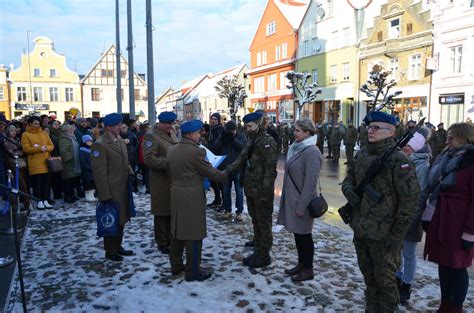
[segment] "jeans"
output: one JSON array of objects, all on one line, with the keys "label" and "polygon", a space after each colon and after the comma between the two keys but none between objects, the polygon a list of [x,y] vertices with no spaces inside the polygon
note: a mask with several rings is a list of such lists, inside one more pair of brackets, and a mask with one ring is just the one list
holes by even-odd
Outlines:
[{"label": "jeans", "polygon": [[403,245],[400,262],[400,267],[396,275],[399,278],[406,284],[412,284],[416,270],[417,264],[416,252],[417,242],[415,242],[404,240]]},{"label": "jeans", "polygon": [[232,184],[233,182],[236,195],[236,203],[237,213],[243,213],[243,191],[240,182],[241,175],[240,172],[229,175],[229,178],[227,182],[223,184],[223,209],[227,212],[232,212],[232,198],[231,196]]}]

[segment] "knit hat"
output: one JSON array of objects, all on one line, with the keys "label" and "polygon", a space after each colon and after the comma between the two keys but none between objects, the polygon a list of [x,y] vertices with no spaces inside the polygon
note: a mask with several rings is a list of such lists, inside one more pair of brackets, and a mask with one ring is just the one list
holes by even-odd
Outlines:
[{"label": "knit hat", "polygon": [[213,113],[211,116],[211,118],[214,117],[218,120],[218,123],[221,123],[221,116],[220,114],[216,112],[217,113]]},{"label": "knit hat", "polygon": [[231,120],[225,124],[225,129],[228,131],[232,131],[237,129],[236,123],[233,121]]},{"label": "knit hat", "polygon": [[93,141],[93,139],[90,135],[86,134],[87,135],[83,135],[81,139],[83,143],[86,143],[88,141]]},{"label": "knit hat", "polygon": [[422,126],[415,132],[413,136],[407,144],[409,146],[413,149],[414,153],[422,149],[425,145],[426,141],[428,138],[430,134],[430,132],[429,128]]}]

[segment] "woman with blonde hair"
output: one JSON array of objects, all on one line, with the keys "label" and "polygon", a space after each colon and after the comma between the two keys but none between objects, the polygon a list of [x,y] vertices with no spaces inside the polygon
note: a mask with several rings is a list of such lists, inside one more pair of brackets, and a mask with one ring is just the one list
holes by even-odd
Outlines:
[{"label": "woman with blonde hair", "polygon": [[294,131],[295,141],[290,147],[287,154],[287,160],[285,166],[285,173],[280,204],[279,216],[277,224],[284,225],[286,229],[294,234],[298,255],[298,262],[296,266],[290,269],[286,269],[285,273],[291,276],[293,281],[300,281],[309,280],[314,278],[313,264],[314,246],[312,235],[312,231],[314,220],[309,214],[307,207],[312,199],[320,193],[317,187],[319,183],[319,175],[322,162],[322,154],[316,146],[316,129],[314,123],[308,119],[301,119],[296,122]]},{"label": "woman with blonde hair", "polygon": [[[438,312],[462,312],[462,308],[467,292],[469,284],[469,279],[467,268],[471,266],[474,252],[474,126],[466,123],[457,123],[450,126],[447,133],[447,141],[448,149],[438,156],[429,173],[429,182],[431,193],[428,207],[422,219],[428,222],[424,254],[425,258],[438,264],[441,295],[441,304]],[[429,208],[434,208],[433,216],[428,216]]]}]

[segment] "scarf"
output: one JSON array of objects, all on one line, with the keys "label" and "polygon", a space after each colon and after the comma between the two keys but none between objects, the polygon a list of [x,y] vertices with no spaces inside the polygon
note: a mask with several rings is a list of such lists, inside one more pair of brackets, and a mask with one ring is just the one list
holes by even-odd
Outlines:
[{"label": "scarf", "polygon": [[291,145],[287,154],[287,160],[289,160],[294,156],[300,153],[305,149],[310,146],[315,146],[317,137],[313,135],[314,136],[310,136],[303,140],[299,142],[295,142]]}]

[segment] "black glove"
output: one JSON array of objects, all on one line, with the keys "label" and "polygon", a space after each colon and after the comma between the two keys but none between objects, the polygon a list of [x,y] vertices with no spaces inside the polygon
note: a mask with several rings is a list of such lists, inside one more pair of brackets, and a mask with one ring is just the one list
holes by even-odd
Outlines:
[{"label": "black glove", "polygon": [[361,199],[355,192],[353,188],[354,187],[344,186],[342,189],[344,195],[349,202],[352,206],[352,207],[357,208],[359,207],[361,203]]},{"label": "black glove", "polygon": [[429,229],[430,223],[430,221],[421,221],[422,226],[423,230],[427,233]]},{"label": "black glove", "polygon": [[463,249],[466,251],[468,251],[474,247],[474,242],[469,241],[462,239],[461,240]]}]

